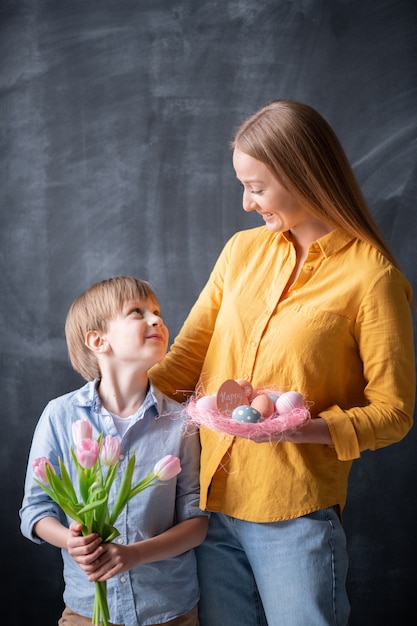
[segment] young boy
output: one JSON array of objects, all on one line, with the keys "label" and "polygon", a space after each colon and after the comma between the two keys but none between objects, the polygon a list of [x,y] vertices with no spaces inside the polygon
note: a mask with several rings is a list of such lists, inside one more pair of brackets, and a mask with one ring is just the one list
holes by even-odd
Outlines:
[{"label": "young boy", "polygon": [[[86,626],[91,623],[95,590],[94,581],[107,581],[107,595],[111,624],[134,626],[161,624],[180,626],[198,626],[197,605],[199,595],[194,548],[203,541],[207,528],[207,516],[199,507],[199,459],[200,449],[198,433],[184,432],[184,421],[180,419],[181,405],[165,396],[149,382],[147,371],[164,357],[168,342],[168,331],[162,320],[157,299],[149,283],[130,277],[116,277],[96,283],[74,301],[67,316],[65,331],[71,364],[88,382],[83,387],[49,402],[40,418],[34,434],[28,464],[23,503],[20,511],[22,535],[37,543],[47,542],[61,548],[64,566],[64,599],[66,607],[59,622],[60,626]],[[112,493],[116,493],[131,453],[136,452],[136,462],[132,485],[145,477],[159,459],[169,454],[179,457],[182,471],[162,487],[152,487],[132,498],[115,523],[121,535],[112,543],[103,543],[96,533],[81,537],[81,525],[69,519],[33,479],[32,465],[35,458],[47,457],[59,473],[58,456],[62,459],[76,484],[76,470],[70,456],[73,421],[87,418],[93,426],[93,438],[102,434],[120,437],[120,460]]]}]

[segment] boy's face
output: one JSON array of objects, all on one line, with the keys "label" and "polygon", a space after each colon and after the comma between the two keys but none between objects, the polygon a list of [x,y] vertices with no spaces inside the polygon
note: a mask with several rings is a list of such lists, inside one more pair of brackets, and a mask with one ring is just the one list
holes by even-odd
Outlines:
[{"label": "boy's face", "polygon": [[117,360],[117,364],[127,363],[138,364],[146,371],[155,364],[162,360],[166,353],[168,345],[169,332],[160,315],[159,303],[152,299],[142,300],[138,299],[125,304],[121,313],[114,319],[109,322],[107,330],[104,334],[105,338],[111,349],[110,351],[111,357]]}]

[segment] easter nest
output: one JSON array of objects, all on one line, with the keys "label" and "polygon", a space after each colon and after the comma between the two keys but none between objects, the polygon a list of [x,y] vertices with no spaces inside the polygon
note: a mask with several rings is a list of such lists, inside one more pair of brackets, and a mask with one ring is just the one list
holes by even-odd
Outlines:
[{"label": "easter nest", "polygon": [[272,436],[286,432],[296,430],[310,419],[310,412],[307,407],[297,408],[284,413],[274,412],[270,417],[254,423],[242,422],[234,419],[230,416],[216,410],[202,409],[196,407],[198,398],[193,398],[187,404],[186,411],[191,422],[199,427],[204,426],[211,430],[246,438],[251,438],[262,435]]}]

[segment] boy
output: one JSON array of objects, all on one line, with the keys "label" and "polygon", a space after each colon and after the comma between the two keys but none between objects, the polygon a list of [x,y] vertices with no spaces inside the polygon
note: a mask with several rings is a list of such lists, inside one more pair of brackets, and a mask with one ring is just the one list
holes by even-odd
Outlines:
[{"label": "boy", "polygon": [[[165,356],[168,342],[168,330],[162,320],[157,299],[149,283],[130,277],[115,277],[96,283],[74,301],[67,316],[65,331],[71,364],[88,382],[83,387],[49,402],[36,426],[29,458],[23,503],[20,512],[22,534],[36,543],[46,542],[61,548],[64,566],[65,608],[59,626],[85,626],[91,623],[95,589],[94,581],[107,581],[107,595],[111,623],[126,626],[165,624],[180,626],[198,626],[197,605],[199,595],[194,548],[203,541],[207,528],[207,516],[199,507],[199,439],[197,433],[183,432],[183,422],[180,418],[181,405],[167,398],[149,382],[147,370]],[[32,470],[33,459],[45,456],[57,469],[60,456],[76,483],[76,472],[70,456],[73,421],[86,418],[91,422],[95,438],[100,433],[120,437],[120,458],[117,475],[110,497],[116,493],[131,453],[135,452],[137,458],[132,484],[143,478],[159,459],[168,454],[180,457],[182,472],[163,487],[151,487],[131,500],[115,522],[120,534],[113,543],[103,543],[96,534],[81,537],[81,525],[70,520],[34,480]]]}]

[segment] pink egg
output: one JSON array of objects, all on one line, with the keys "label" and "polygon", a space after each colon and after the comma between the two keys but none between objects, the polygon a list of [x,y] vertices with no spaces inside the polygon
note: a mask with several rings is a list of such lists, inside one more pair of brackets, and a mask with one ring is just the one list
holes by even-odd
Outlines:
[{"label": "pink egg", "polygon": [[253,393],[253,387],[251,383],[248,380],[244,379],[237,379],[236,382],[242,387],[244,391],[246,396],[250,399]]},{"label": "pink egg", "polygon": [[272,399],[266,394],[260,394],[254,398],[251,402],[251,406],[261,413],[262,417],[266,419],[270,417],[274,413],[275,405]]},{"label": "pink egg", "polygon": [[205,396],[201,396],[196,402],[196,405],[195,405],[198,410],[207,411],[217,411],[216,399],[216,395],[209,395]]},{"label": "pink egg", "polygon": [[279,396],[275,403],[276,411],[281,414],[289,412],[293,410],[303,408],[304,404],[303,396],[299,392],[295,391],[288,391]]}]

